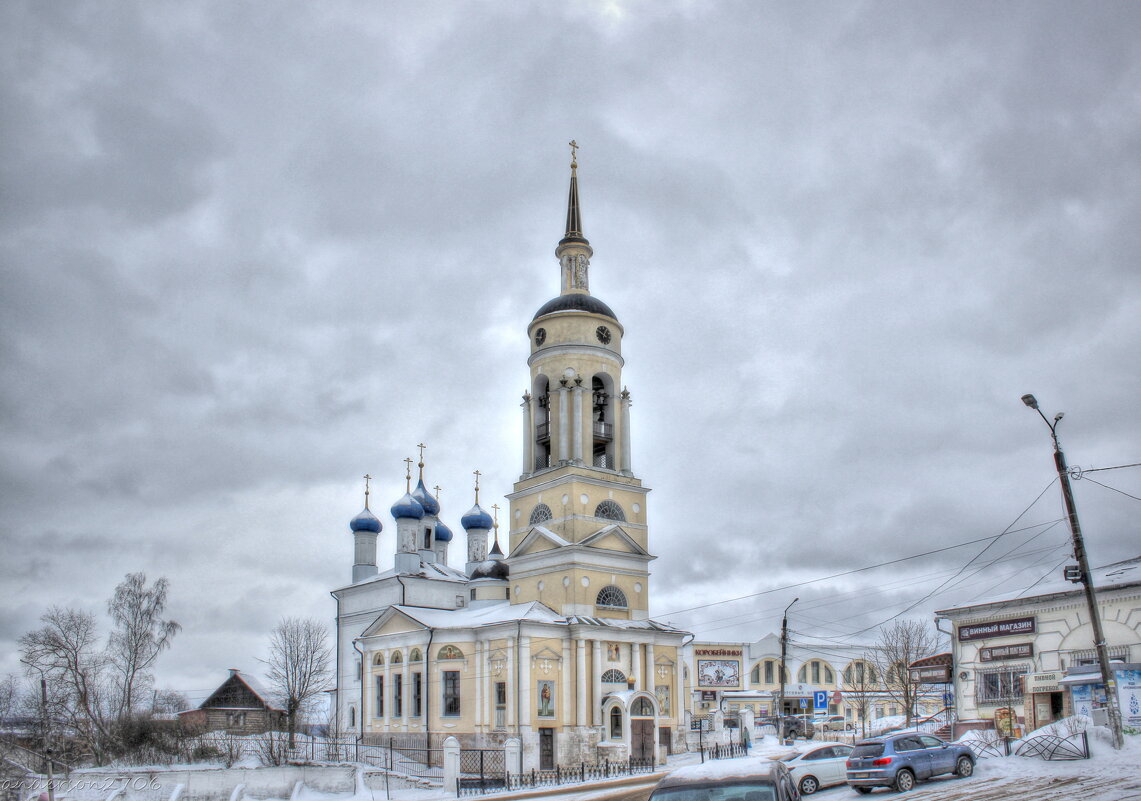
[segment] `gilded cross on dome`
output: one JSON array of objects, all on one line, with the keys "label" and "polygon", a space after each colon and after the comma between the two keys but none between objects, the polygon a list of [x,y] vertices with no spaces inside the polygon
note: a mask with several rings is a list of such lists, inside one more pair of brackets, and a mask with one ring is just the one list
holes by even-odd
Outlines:
[{"label": "gilded cross on dome", "polygon": [[579,147],[574,139],[569,142],[569,145],[572,151],[572,161],[571,165],[572,169],[577,169],[577,150]]}]

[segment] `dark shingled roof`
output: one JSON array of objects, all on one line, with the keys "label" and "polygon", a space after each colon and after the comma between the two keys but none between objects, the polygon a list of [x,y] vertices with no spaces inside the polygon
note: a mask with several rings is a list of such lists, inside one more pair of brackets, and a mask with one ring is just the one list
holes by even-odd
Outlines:
[{"label": "dark shingled roof", "polygon": [[575,311],[592,313],[609,317],[617,322],[617,317],[607,304],[595,297],[587,294],[573,293],[555,297],[543,305],[534,315],[533,320],[552,313],[566,311]]}]

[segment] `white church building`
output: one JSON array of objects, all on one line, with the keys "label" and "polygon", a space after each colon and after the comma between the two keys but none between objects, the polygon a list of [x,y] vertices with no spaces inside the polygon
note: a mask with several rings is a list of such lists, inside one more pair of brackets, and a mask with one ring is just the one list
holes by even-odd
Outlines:
[{"label": "white church building", "polygon": [[383,744],[391,735],[420,735],[431,743],[453,735],[466,746],[494,747],[513,737],[522,743],[525,769],[629,758],[660,760],[684,738],[682,647],[688,633],[649,619],[649,537],[646,508],[648,490],[631,469],[630,395],[622,383],[624,329],[609,306],[588,291],[592,248],[582,232],[576,162],[572,159],[565,235],[556,247],[560,293],[540,307],[526,330],[531,388],[524,394],[523,471],[509,496],[507,554],[499,548],[497,523],[479,503],[477,482],[474,505],[459,520],[468,537],[464,568],[449,564],[452,531],[443,521],[439,502],[425,487],[422,451],[415,487],[409,459],[406,492],[389,510],[396,533],[396,551],[387,567],[378,565],[377,542],[383,522],[368,506],[350,524],[356,544],[350,583],[331,591],[337,605],[337,671],[335,714],[338,730]]}]

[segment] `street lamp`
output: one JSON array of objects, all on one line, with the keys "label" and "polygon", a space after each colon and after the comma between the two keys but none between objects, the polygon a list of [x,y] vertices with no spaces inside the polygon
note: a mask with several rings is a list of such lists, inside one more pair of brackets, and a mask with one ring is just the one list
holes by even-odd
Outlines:
[{"label": "street lamp", "polygon": [[1054,458],[1071,530],[1074,556],[1078,562],[1081,583],[1083,584],[1094,636],[1094,642],[1106,695],[1108,716],[1115,749],[1123,749],[1122,724],[1114,675],[1110,669],[1107,648],[1093,584],[1069,477],[1069,472],[1056,430],[1058,424],[1065,414],[1061,412],[1055,415],[1052,424],[1042,412],[1035,397],[1031,394],[1025,394],[1021,399],[1026,406],[1038,412],[1050,430],[1054,445]]}]

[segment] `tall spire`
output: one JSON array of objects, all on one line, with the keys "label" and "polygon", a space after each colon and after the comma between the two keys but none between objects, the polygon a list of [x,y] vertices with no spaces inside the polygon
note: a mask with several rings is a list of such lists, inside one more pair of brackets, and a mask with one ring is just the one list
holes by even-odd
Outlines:
[{"label": "tall spire", "polygon": [[588,243],[583,233],[577,181],[577,153],[578,145],[574,139],[569,143],[572,153],[571,172],[566,225],[566,233],[560,245],[570,242]]}]

